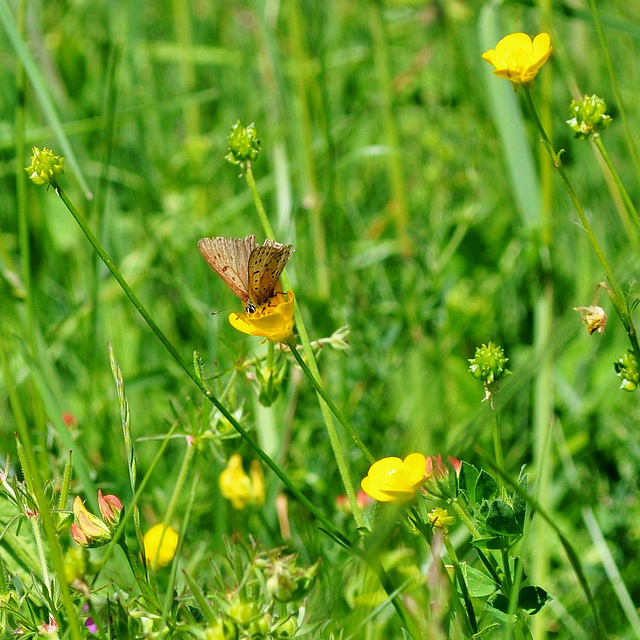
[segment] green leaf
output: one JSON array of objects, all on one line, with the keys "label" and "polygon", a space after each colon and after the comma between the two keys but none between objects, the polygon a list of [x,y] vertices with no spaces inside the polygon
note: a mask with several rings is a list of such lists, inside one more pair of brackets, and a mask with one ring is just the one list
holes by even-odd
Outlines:
[{"label": "green leaf", "polygon": [[517,496],[513,500],[513,507],[516,520],[518,524],[520,533],[522,533],[524,529],[525,518],[526,514],[526,503],[523,499]]},{"label": "green leaf", "polygon": [[460,490],[466,495],[468,501],[471,506],[480,504],[486,500],[491,500],[497,495],[498,489],[497,483],[493,477],[483,470],[476,469],[473,465],[463,462],[460,474],[459,483]]},{"label": "green leaf", "polygon": [[524,610],[532,615],[538,612],[550,598],[549,594],[543,589],[537,586],[525,586],[520,589],[518,600],[518,605]]},{"label": "green leaf", "polygon": [[501,535],[518,535],[522,533],[522,529],[516,517],[514,509],[508,504],[500,499],[496,499],[490,504],[485,523],[488,530]]},{"label": "green leaf", "polygon": [[461,563],[461,569],[467,585],[470,596],[476,598],[486,598],[497,591],[498,586],[492,578],[484,573],[470,566],[466,563]]},{"label": "green leaf", "polygon": [[498,485],[495,479],[485,471],[481,470],[475,486],[475,501],[478,503],[484,500],[492,500],[498,493]]},{"label": "green leaf", "polygon": [[[493,599],[490,603],[493,608],[500,612],[504,614],[508,614],[509,604],[509,599],[502,594],[498,593]],[[502,617],[501,619],[506,620],[506,617]]]},{"label": "green leaf", "polygon": [[463,461],[459,479],[460,489],[466,495],[468,502],[472,505],[476,503],[475,496],[475,488],[480,472],[472,465]]},{"label": "green leaf", "polygon": [[492,536],[493,537],[485,537],[473,539],[471,542],[473,546],[477,548],[498,549],[502,548],[502,542],[500,538]]}]

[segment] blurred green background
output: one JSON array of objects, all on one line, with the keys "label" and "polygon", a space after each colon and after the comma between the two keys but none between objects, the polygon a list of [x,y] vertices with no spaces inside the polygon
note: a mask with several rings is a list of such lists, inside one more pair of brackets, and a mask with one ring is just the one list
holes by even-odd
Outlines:
[{"label": "blurred green background", "polygon": [[[323,348],[320,361],[326,389],[376,456],[443,453],[479,463],[476,446],[491,449],[491,417],[480,385],[467,371],[476,346],[491,340],[504,346],[512,372],[499,399],[508,472],[515,474],[527,463],[533,483],[546,476],[543,501],[584,553],[583,560],[610,632],[633,638],[580,513],[591,506],[633,600],[640,602],[638,481],[640,465],[637,395],[620,391],[612,362],[628,348],[625,333],[602,293],[600,301],[611,315],[605,334],[589,337],[573,307],[590,304],[604,274],[524,109],[524,101],[479,58],[506,33],[549,31],[555,52],[536,80],[535,100],[606,255],[633,300],[639,243],[629,240],[599,160],[590,144],[573,140],[565,123],[571,98],[598,92],[614,119],[604,141],[634,203],[639,201],[638,184],[588,3],[364,1],[58,1],[26,3],[22,38],[37,75],[25,81],[12,33],[20,33],[18,3],[0,0],[3,26],[0,53],[0,332],[38,448],[63,464],[68,451],[58,436],[62,412],[73,413],[72,438],[90,461],[97,485],[126,497],[128,488],[117,401],[106,349],[110,339],[123,372],[141,472],[157,451],[158,439],[178,420],[180,434],[210,421],[208,407],[141,320],[52,191],[25,182],[30,145],[48,146],[67,160],[61,183],[145,305],[187,361],[197,349],[220,394],[237,364],[265,348],[230,328],[224,311],[240,305],[202,259],[195,245],[201,236],[264,236],[239,168],[225,163],[226,137],[234,121],[256,122],[264,147],[253,170],[278,240],[297,247],[287,269],[312,340],[328,337],[342,325],[350,326],[348,353]],[[295,371],[286,377],[278,401],[267,409],[258,403],[256,385],[241,366],[225,400],[314,502],[331,514],[341,485],[313,392]],[[221,547],[221,533],[252,528],[220,498],[216,483],[226,455],[246,448],[237,439],[214,442],[198,456],[199,494],[186,544],[202,552]],[[633,132],[640,125],[640,5],[632,0],[597,3]],[[543,585],[557,601],[548,615],[548,629],[563,634],[562,606],[582,624],[587,611],[558,544],[548,535]],[[168,449],[141,504],[146,522],[163,517],[185,444],[178,438]],[[313,561],[328,542],[316,533],[313,521],[291,504],[296,542]],[[272,503],[278,484],[269,476],[270,501],[254,534],[268,545],[279,543]],[[0,379],[0,434],[3,452],[14,452],[14,418]],[[65,153],[41,96],[49,96],[78,164]],[[354,479],[366,474],[367,463],[345,437]],[[25,206],[29,260],[20,245],[19,206]]]}]

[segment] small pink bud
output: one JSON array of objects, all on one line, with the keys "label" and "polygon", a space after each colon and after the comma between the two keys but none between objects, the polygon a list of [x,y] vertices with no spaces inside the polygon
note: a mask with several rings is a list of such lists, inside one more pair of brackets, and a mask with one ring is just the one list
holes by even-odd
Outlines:
[{"label": "small pink bud", "polygon": [[100,489],[98,492],[98,502],[100,511],[103,519],[109,528],[112,530],[118,525],[123,507],[121,500],[117,496],[110,494],[104,496]]}]

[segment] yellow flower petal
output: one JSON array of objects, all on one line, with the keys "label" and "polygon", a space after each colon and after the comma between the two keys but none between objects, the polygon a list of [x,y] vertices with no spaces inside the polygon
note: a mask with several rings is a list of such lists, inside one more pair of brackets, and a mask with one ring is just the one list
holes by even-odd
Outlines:
[{"label": "yellow flower petal", "polygon": [[143,538],[146,560],[148,564],[155,562],[154,567],[163,567],[169,564],[173,559],[177,548],[179,537],[178,533],[170,526],[165,529],[163,524],[157,524],[150,528],[146,533]]},{"label": "yellow flower petal", "polygon": [[374,463],[370,468],[368,474],[361,482],[361,487],[369,496],[381,502],[404,502],[410,500],[426,479],[426,459],[421,453],[412,453],[404,461],[399,458],[393,457],[384,458]]},{"label": "yellow flower petal", "polygon": [[536,36],[533,41],[532,51],[533,57],[539,60],[543,60],[542,65],[548,58],[551,52],[550,35],[543,32]]},{"label": "yellow flower petal", "polygon": [[506,36],[498,42],[495,48],[483,53],[482,58],[494,66],[494,73],[499,76],[511,80],[515,87],[521,84],[528,85],[532,83],[539,70],[548,59],[552,49],[549,35],[545,33],[538,34],[533,40],[525,33],[515,33]]},{"label": "yellow flower petal", "polygon": [[233,507],[238,510],[243,509],[250,505],[257,507],[263,505],[265,501],[265,492],[264,475],[261,465],[256,459],[251,462],[250,476],[245,472],[240,454],[236,453],[229,458],[226,468],[220,473],[219,484],[223,497],[231,501]]},{"label": "yellow flower petal", "polygon": [[243,509],[250,503],[252,494],[251,489],[251,480],[244,470],[242,464],[242,459],[240,455],[236,453],[230,457],[226,467],[221,473],[219,479],[219,484],[222,496],[231,501],[233,507],[239,510]]},{"label": "yellow flower petal", "polygon": [[424,455],[420,453],[413,453],[406,457],[403,464],[407,480],[414,491],[416,489],[421,485],[425,478],[426,470],[426,459]]},{"label": "yellow flower petal", "polygon": [[274,342],[287,342],[292,338],[294,322],[293,317],[295,306],[295,298],[292,291],[288,291],[286,298],[283,293],[277,292],[268,303],[251,314],[243,313],[231,313],[228,320],[234,328],[249,335],[263,337]]}]

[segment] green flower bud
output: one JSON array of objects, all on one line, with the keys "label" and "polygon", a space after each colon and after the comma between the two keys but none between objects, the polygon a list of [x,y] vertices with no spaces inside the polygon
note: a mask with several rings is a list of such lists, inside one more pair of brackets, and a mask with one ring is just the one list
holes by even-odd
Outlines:
[{"label": "green flower bud", "polygon": [[247,632],[251,638],[261,638],[265,637],[270,630],[271,624],[271,614],[266,613],[261,616],[250,623],[247,628]]},{"label": "green flower bud", "polygon": [[225,618],[226,619],[219,619],[205,630],[205,640],[236,640],[237,636],[237,630],[235,625],[230,620]]},{"label": "green flower bud", "polygon": [[271,631],[274,637],[280,639],[286,639],[294,637],[298,629],[298,623],[296,619],[292,614],[286,618],[280,621],[273,627]]},{"label": "green flower bud", "polygon": [[84,580],[88,570],[89,554],[87,548],[79,546],[69,548],[65,554],[63,563],[65,578],[68,584]]},{"label": "green flower bud", "polygon": [[632,350],[628,350],[626,354],[618,358],[614,365],[617,374],[622,380],[620,388],[629,391],[634,391],[638,386],[640,379],[640,374],[637,361],[634,353]]},{"label": "green flower bud", "polygon": [[319,561],[307,568],[302,568],[295,565],[295,556],[291,555],[276,559],[268,568],[269,577],[266,584],[269,596],[281,602],[291,602],[298,601],[306,596],[312,585],[319,567]]},{"label": "green flower bud", "polygon": [[257,159],[260,149],[261,144],[256,127],[253,123],[244,128],[239,119],[233,126],[227,140],[229,150],[225,157],[227,161],[233,164],[244,165],[248,162],[252,162]]},{"label": "green flower bud", "polygon": [[64,172],[64,158],[54,155],[52,151],[45,147],[41,150],[36,147],[32,147],[31,165],[24,170],[28,173],[30,179],[36,184],[56,184],[55,176],[60,175]]},{"label": "green flower bud", "polygon": [[502,347],[496,346],[490,341],[489,344],[476,348],[475,357],[469,360],[470,364],[469,370],[475,378],[481,380],[486,384],[491,384],[503,377],[511,372],[504,366],[508,360],[504,355],[504,351]]},{"label": "green flower bud", "polygon": [[594,94],[591,96],[585,96],[579,100],[572,100],[570,107],[570,111],[573,117],[566,121],[569,126],[575,133],[574,137],[583,140],[597,136],[605,129],[609,126],[612,120],[610,116],[605,114],[607,107],[605,101]]},{"label": "green flower bud", "polygon": [[229,606],[228,614],[234,621],[244,627],[248,626],[260,613],[258,605],[254,602],[247,603],[240,600],[236,600]]}]

